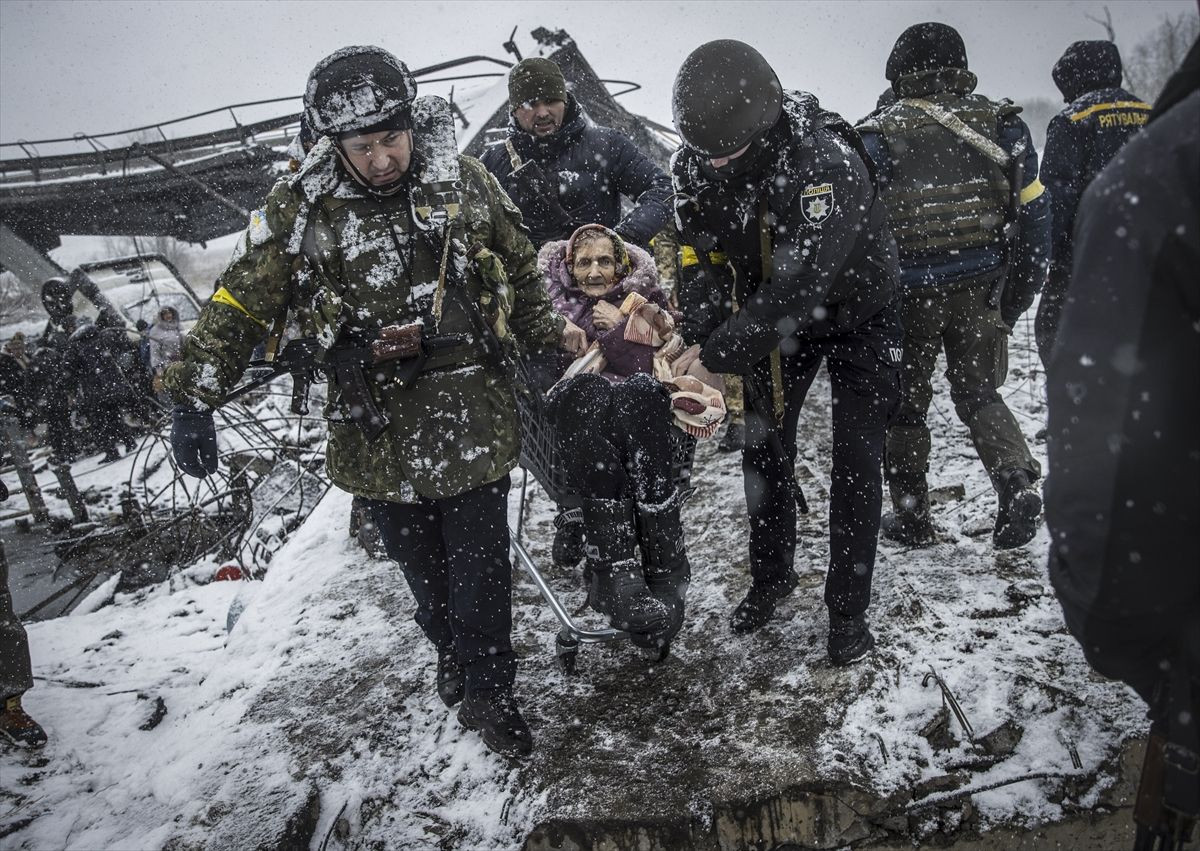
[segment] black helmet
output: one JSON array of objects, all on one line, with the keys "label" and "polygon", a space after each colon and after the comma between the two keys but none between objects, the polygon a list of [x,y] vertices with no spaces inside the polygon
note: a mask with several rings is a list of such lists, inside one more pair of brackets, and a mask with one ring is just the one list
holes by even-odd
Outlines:
[{"label": "black helmet", "polygon": [[43,306],[49,316],[57,323],[61,324],[63,318],[73,313],[73,297],[76,289],[74,285],[62,277],[51,277],[43,283],[40,295]]},{"label": "black helmet", "polygon": [[754,141],[778,121],[782,112],[783,94],[778,77],[762,55],[750,45],[734,40],[723,39],[708,42],[695,50],[685,59],[674,82],[672,104],[674,124],[686,144],[707,157],[716,158],[728,156]]},{"label": "black helmet", "polygon": [[406,129],[411,126],[410,107],[416,95],[416,82],[406,66],[390,53],[376,46],[351,46],[340,49],[319,62],[309,75],[304,98],[304,111],[313,132],[316,136],[369,133],[387,129]]}]

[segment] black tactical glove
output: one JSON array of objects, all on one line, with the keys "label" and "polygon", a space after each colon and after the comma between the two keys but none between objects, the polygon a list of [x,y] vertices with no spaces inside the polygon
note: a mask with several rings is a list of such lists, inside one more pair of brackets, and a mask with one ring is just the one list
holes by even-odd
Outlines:
[{"label": "black tactical glove", "polygon": [[1002,320],[1009,329],[1015,329],[1016,324],[1031,304],[1032,300],[1018,299],[1017,295],[1006,290],[1001,298],[1000,311]]},{"label": "black tactical glove", "polygon": [[216,433],[211,410],[199,411],[185,407],[177,407],[172,411],[171,450],[178,468],[188,475],[199,478],[216,472],[218,464]]}]

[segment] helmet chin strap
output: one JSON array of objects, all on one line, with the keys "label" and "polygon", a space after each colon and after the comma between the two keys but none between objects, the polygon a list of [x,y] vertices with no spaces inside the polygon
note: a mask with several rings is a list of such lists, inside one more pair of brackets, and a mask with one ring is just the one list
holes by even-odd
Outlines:
[{"label": "helmet chin strap", "polygon": [[370,180],[357,169],[342,149],[341,142],[334,138],[334,149],[343,166],[360,185],[371,194],[382,197],[388,197],[397,193],[403,186],[411,168],[401,173],[397,179],[381,186],[373,185]]}]

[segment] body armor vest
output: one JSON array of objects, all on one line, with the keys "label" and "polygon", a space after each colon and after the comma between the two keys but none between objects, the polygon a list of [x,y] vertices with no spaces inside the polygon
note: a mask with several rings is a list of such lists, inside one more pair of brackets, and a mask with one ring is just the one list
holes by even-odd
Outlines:
[{"label": "body armor vest", "polygon": [[[1003,245],[1005,220],[1011,196],[1008,177],[1002,168],[940,124],[934,117],[902,99],[862,126],[862,130],[878,132],[886,138],[891,158],[891,178],[884,191],[891,227],[898,246],[901,261],[945,255],[958,250]],[[988,140],[997,143],[1001,118],[1016,111],[1012,104],[994,102],[982,96],[941,91],[921,97],[945,109]]]}]

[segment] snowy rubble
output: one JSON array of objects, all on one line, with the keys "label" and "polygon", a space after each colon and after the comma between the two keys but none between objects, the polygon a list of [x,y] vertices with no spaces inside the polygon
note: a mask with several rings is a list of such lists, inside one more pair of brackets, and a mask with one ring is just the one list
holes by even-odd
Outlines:
[{"label": "snowy rubble", "polygon": [[[433,690],[433,655],[411,618],[412,604],[398,568],[365,555],[346,533],[351,498],[335,489],[275,554],[264,581],[202,583],[217,565],[206,562],[86,614],[28,625],[37,685],[26,697],[27,709],[47,727],[51,742],[41,753],[0,752],[0,835],[10,848],[278,847],[281,836],[311,837],[308,848],[519,848],[539,826],[641,822],[704,833],[742,804],[803,786],[874,798],[894,814],[944,795],[1040,775],[971,796],[980,828],[1031,827],[1094,807],[1111,784],[1121,743],[1144,732],[1143,710],[1131,690],[1093,676],[1066,630],[1045,572],[1046,532],[1018,551],[995,553],[990,538],[995,498],[940,378],[930,420],[935,435],[931,479],[940,541],[927,551],[880,544],[871,617],[880,647],[870,660],[846,670],[830,668],[823,651],[827,621],[820,595],[828,552],[829,388],[823,375],[815,382],[801,425],[799,476],[813,510],[801,520],[800,587],[762,632],[744,637],[730,634],[726,617],[748,583],[740,461],[702,443],[684,516],[693,568],[687,622],[668,662],[653,667],[629,645],[582,648],[576,677],[564,678],[553,660],[555,621],[528,577],[518,573],[514,587],[514,640],[519,653],[518,696],[534,729],[538,749],[525,765],[495,757],[440,704]],[[1032,310],[1016,329],[1006,396],[1042,462],[1045,445],[1033,441],[1044,420],[1042,376],[1032,347]],[[531,482],[524,535],[538,565],[548,565],[553,505]],[[933,669],[946,684],[983,747],[972,745],[935,682],[921,683]],[[578,578],[547,569],[548,579],[572,610],[583,602]],[[234,600],[245,610],[227,635],[227,615]],[[521,472],[516,471],[510,512],[516,522]]]}]

